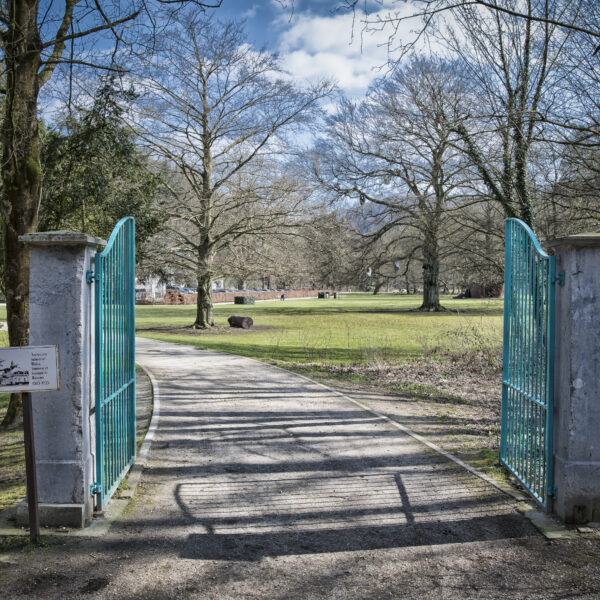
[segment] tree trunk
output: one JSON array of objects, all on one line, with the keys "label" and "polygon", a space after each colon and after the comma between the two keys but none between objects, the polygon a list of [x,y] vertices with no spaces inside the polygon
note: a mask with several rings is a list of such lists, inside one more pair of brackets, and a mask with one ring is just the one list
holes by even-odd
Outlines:
[{"label": "tree trunk", "polygon": [[[28,247],[18,241],[18,237],[23,234],[33,232],[37,229],[37,221],[41,178],[40,149],[41,145],[38,128],[37,101],[39,90],[38,70],[41,45],[36,23],[36,10],[30,5],[34,2],[16,2],[11,10],[14,26],[8,29],[4,43],[6,74],[6,92],[1,130],[2,152],[2,197],[1,206],[3,221],[2,227],[5,265],[4,279],[10,346],[27,346],[29,339],[29,272],[30,252]],[[3,426],[13,424],[22,413],[20,394],[12,394],[8,410],[2,422]]]},{"label": "tree trunk", "polygon": [[213,272],[212,268],[214,256],[210,250],[209,242],[205,240],[205,243],[198,249],[197,296],[197,312],[195,321],[193,327],[197,329],[206,329],[214,326],[214,322],[212,296],[212,290]]},{"label": "tree trunk", "polygon": [[212,298],[212,275],[209,271],[198,275],[197,296],[197,310],[196,319],[193,325],[194,329],[206,329],[214,326],[214,320]]},{"label": "tree trunk", "polygon": [[385,282],[381,281],[377,283],[374,288],[373,295],[377,295],[380,291],[384,284],[384,283]]},{"label": "tree trunk", "polygon": [[423,247],[423,301],[419,310],[422,311],[436,312],[444,310],[439,301],[439,257],[437,239],[434,231],[428,229],[425,235]]}]

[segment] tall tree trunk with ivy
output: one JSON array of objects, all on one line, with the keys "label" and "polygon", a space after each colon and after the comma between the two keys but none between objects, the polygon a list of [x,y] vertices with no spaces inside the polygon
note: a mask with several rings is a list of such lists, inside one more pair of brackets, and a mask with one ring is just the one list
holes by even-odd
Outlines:
[{"label": "tall tree trunk with ivy", "polygon": [[[1,200],[3,247],[5,260],[4,278],[10,346],[27,346],[29,339],[29,272],[30,252],[27,246],[19,242],[19,236],[36,230],[41,178],[40,155],[40,139],[38,130],[37,101],[39,90],[38,70],[40,66],[41,41],[37,30],[35,2],[10,2],[11,19],[16,23],[7,33],[3,44],[4,48],[6,72],[6,91],[2,121],[2,195]],[[3,421],[4,426],[12,424],[19,419],[22,409],[19,394],[12,394],[8,410]]]}]

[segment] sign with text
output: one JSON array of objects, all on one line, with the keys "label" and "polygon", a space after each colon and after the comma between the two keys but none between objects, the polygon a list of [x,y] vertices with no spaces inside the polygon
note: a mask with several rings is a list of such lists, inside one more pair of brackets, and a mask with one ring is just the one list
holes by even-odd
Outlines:
[{"label": "sign with text", "polygon": [[58,346],[44,346],[30,347],[18,347],[0,348],[0,392],[23,392],[52,391],[60,389]]}]

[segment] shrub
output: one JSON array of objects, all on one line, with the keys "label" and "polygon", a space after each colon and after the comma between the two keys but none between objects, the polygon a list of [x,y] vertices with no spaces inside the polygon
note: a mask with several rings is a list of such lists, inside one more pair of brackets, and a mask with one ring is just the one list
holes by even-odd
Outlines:
[{"label": "shrub", "polygon": [[242,304],[246,305],[255,303],[255,297],[253,296],[234,296],[234,304]]}]

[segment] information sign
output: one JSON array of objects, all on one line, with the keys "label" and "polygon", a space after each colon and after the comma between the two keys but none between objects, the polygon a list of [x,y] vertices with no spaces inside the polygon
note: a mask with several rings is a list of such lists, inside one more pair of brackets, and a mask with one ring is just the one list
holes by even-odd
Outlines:
[{"label": "information sign", "polygon": [[51,391],[60,389],[58,346],[41,346],[37,347],[29,346],[27,347],[18,347],[0,348],[0,392],[28,392]]}]

